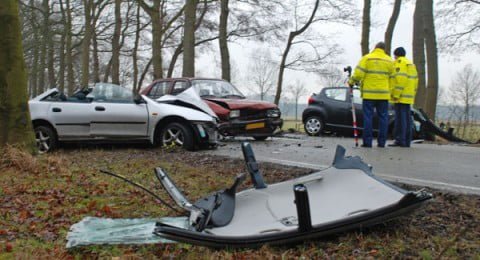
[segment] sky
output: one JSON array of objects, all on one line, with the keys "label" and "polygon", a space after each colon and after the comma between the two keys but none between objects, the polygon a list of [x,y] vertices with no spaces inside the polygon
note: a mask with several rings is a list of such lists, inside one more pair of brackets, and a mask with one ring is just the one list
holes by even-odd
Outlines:
[{"label": "sky", "polygon": [[[349,65],[355,67],[361,57],[360,36],[361,38],[361,23],[356,26],[337,25],[333,29],[331,25],[313,24],[315,30],[319,31],[336,32],[332,40],[336,41],[343,49],[344,53],[337,58],[346,65],[340,66],[339,69]],[[480,57],[479,53],[473,52],[454,56],[442,53],[438,53],[440,87],[446,89],[450,85],[456,74],[461,69],[467,64],[472,64],[474,68],[480,67]],[[251,41],[238,42],[230,43],[229,47],[233,70],[232,81],[243,92],[248,92],[246,86],[248,78],[247,74],[250,54],[251,50],[259,46],[259,44]],[[392,42],[392,50],[400,46],[404,47],[407,51],[407,58],[412,59],[411,45],[412,41],[413,21],[414,1],[404,2],[396,25]],[[383,41],[385,29],[391,14],[393,6],[386,1],[382,1],[372,6],[371,14],[372,26],[370,33],[370,50],[379,41]],[[312,73],[308,73],[286,70],[284,77],[284,86],[299,80],[304,83],[308,90],[308,94],[300,98],[300,103],[306,103],[307,98],[312,92],[317,92],[322,88],[318,76]],[[199,76],[212,77],[220,77],[221,73],[218,67],[218,63],[219,57],[210,53],[201,55],[197,61],[197,70],[201,71]],[[363,4],[363,0],[355,0],[358,10],[361,11]],[[439,37],[439,32],[441,29],[437,24],[437,42]],[[212,48],[216,51],[217,46]]]}]

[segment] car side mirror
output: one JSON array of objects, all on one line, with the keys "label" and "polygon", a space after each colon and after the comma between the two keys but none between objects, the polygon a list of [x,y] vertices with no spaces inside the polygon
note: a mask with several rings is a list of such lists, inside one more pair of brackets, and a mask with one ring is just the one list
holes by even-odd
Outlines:
[{"label": "car side mirror", "polygon": [[134,100],[133,100],[135,104],[139,104],[146,103],[144,99],[139,95],[137,95],[139,94],[135,95]]}]

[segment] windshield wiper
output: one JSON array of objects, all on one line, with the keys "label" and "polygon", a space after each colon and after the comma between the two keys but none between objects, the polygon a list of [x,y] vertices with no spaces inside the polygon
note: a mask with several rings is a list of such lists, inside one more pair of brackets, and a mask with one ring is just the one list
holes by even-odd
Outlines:
[{"label": "windshield wiper", "polygon": [[244,99],[245,97],[241,95],[235,94],[230,94],[222,96],[222,98],[236,98],[234,97]]}]

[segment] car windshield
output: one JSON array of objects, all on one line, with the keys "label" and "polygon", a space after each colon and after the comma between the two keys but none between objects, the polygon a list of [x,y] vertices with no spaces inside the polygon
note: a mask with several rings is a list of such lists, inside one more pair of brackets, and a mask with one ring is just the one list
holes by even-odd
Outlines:
[{"label": "car windshield", "polygon": [[241,99],[245,98],[244,95],[231,84],[225,81],[217,80],[193,80],[191,84],[200,97],[223,98],[237,98]]},{"label": "car windshield", "polygon": [[129,103],[133,102],[134,97],[131,90],[118,85],[106,83],[96,83],[92,92],[88,95],[91,97],[93,96],[94,100],[98,102],[106,102],[125,103]]}]

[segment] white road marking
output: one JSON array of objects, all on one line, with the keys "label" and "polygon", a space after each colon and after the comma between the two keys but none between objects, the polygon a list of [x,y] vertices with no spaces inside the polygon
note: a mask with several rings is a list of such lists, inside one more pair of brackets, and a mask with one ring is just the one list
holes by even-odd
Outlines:
[{"label": "white road marking", "polygon": [[[420,185],[424,185],[435,188],[443,189],[460,192],[480,195],[480,188],[471,186],[460,185],[428,180],[416,179],[417,178],[402,177],[384,174],[378,173],[374,173],[375,175],[386,179],[387,180],[398,182],[406,184]],[[306,163],[301,162],[278,159],[266,157],[258,156],[259,161],[275,163],[291,166],[303,167],[312,169],[321,170],[328,168],[331,165],[326,165]]]},{"label": "white road marking", "polygon": [[387,179],[393,180],[399,182],[408,184],[427,185],[432,186],[430,187],[446,188],[449,190],[459,191],[463,190],[467,190],[472,192],[476,194],[480,194],[480,188],[471,186],[469,186],[454,184],[447,183],[435,181],[412,178],[403,177],[381,174],[374,174],[377,176]]}]

